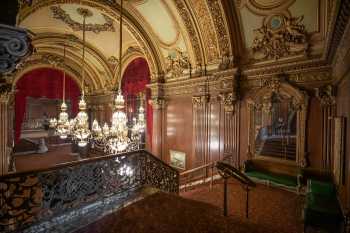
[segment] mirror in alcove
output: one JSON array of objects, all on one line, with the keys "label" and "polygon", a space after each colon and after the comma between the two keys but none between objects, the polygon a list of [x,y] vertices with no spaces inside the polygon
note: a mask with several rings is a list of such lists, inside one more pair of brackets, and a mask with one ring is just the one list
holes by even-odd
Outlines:
[{"label": "mirror in alcove", "polygon": [[293,96],[284,95],[283,93],[273,92],[268,95],[263,97],[261,103],[258,104],[254,114],[255,124],[255,154],[258,156],[263,156],[280,159],[291,161],[296,161],[296,144],[297,122],[297,111],[293,103]]}]

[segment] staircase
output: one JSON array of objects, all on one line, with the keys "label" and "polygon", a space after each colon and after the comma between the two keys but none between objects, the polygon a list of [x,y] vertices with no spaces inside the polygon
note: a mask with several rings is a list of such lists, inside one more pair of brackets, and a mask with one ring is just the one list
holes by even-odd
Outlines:
[{"label": "staircase", "polygon": [[34,233],[54,232],[56,233],[71,232],[104,216],[130,203],[144,198],[150,192],[144,188],[153,188],[170,193],[179,193],[179,172],[150,153],[144,150],[130,152],[113,155],[107,155],[96,158],[79,160],[74,162],[58,165],[52,168],[18,173],[11,173],[0,177],[0,201],[1,205],[0,218],[0,232],[7,233],[11,232]]},{"label": "staircase", "polygon": [[256,145],[256,154],[270,156],[270,157],[281,158],[289,160],[295,160],[296,156],[296,138],[294,137],[285,138],[281,137],[270,137],[263,141],[259,144]]}]

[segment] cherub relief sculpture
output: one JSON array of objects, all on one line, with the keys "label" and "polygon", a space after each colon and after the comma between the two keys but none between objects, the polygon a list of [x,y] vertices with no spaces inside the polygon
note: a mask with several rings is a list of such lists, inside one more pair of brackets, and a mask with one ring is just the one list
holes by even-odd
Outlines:
[{"label": "cherub relief sculpture", "polygon": [[189,63],[188,58],[185,53],[177,49],[175,49],[173,54],[170,55],[170,53],[166,58],[166,66],[167,66],[166,70],[167,74],[167,77],[178,77],[182,75],[184,70],[189,68]]},{"label": "cherub relief sculpture", "polygon": [[260,28],[254,30],[255,35],[255,39],[253,41],[252,49],[255,59],[259,60],[264,59],[278,59],[282,57],[304,53],[306,54],[309,45],[307,39],[307,33],[303,24],[301,24],[304,16],[296,17],[276,16],[276,20],[281,20],[277,27],[273,28],[272,25],[264,25]]}]

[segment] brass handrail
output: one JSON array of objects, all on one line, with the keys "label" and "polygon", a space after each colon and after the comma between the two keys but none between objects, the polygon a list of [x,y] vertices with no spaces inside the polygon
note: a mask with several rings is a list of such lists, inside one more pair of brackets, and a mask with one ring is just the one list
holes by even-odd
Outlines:
[{"label": "brass handrail", "polygon": [[[206,164],[180,173],[180,184],[181,182],[181,177],[185,177],[185,181],[182,185],[184,186],[184,191],[187,191],[187,186],[191,183],[196,181],[197,180],[203,180],[203,183],[205,183],[208,177],[209,178],[210,176],[210,189],[212,189],[214,178],[214,169],[216,169],[216,162],[211,162]],[[197,172],[205,169],[205,176],[202,178],[195,177],[192,181],[192,175]],[[208,175],[207,168],[211,169],[211,172],[209,177]]]}]

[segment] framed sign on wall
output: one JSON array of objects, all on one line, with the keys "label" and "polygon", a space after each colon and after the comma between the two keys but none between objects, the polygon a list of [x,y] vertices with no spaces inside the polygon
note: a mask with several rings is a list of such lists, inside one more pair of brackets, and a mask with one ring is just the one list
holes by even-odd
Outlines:
[{"label": "framed sign on wall", "polygon": [[183,152],[172,150],[170,150],[170,165],[176,168],[184,170],[186,169],[186,154]]}]

